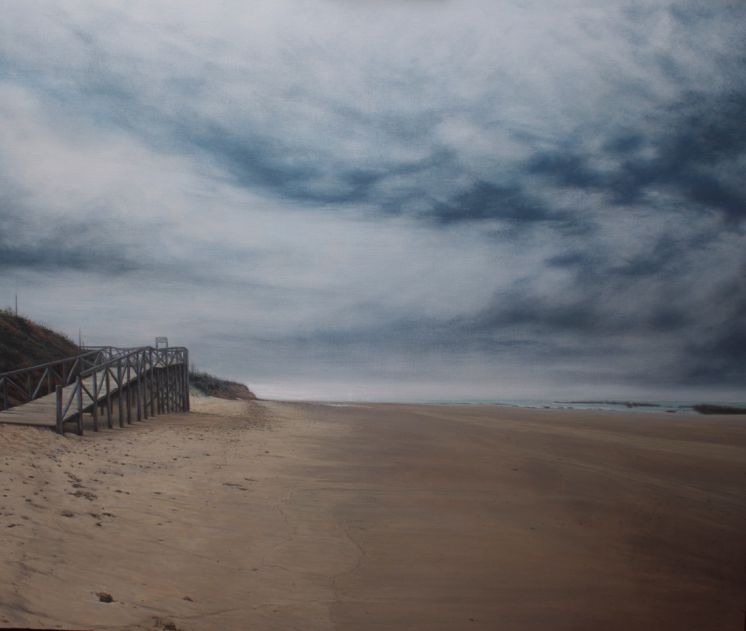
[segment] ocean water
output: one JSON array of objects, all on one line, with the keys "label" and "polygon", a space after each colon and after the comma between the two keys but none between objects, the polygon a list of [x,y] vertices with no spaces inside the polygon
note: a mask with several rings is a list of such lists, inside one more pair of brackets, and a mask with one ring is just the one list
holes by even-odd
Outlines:
[{"label": "ocean water", "polygon": [[662,400],[627,401],[623,400],[576,400],[572,401],[529,399],[484,399],[480,400],[432,400],[419,402],[425,404],[454,405],[499,405],[538,409],[598,410],[643,413],[698,414],[692,406],[702,403],[740,407],[746,408],[746,402],[724,402],[713,400],[682,401]]}]

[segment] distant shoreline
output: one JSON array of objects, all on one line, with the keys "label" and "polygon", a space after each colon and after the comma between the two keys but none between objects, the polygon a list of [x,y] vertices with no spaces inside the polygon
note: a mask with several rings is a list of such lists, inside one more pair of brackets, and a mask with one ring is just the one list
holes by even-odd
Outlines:
[{"label": "distant shoreline", "polygon": [[279,402],[320,404],[335,407],[350,407],[373,404],[390,405],[457,406],[490,406],[513,407],[526,409],[594,411],[648,414],[655,413],[699,416],[704,415],[746,415],[746,403],[735,402],[702,403],[694,401],[673,401],[669,400],[653,401],[591,400],[562,401],[533,399],[519,400],[498,399],[492,400],[478,399],[426,400],[333,400],[287,399],[275,399]]}]

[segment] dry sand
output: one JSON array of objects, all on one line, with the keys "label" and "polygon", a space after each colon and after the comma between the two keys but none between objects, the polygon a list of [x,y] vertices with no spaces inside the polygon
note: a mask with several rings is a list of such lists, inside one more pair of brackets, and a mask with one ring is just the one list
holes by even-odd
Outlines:
[{"label": "dry sand", "polygon": [[[122,429],[62,437],[34,428],[0,427],[0,626],[151,629],[446,630],[740,630],[744,625],[746,533],[746,417],[672,417],[663,415],[521,410],[513,408],[382,405],[335,406],[195,399],[191,416],[163,416]],[[100,602],[100,592],[111,594],[113,603]]]}]

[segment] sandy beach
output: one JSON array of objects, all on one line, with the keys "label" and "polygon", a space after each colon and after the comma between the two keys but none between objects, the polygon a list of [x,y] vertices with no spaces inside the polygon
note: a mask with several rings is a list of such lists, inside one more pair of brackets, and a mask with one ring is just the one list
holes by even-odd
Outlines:
[{"label": "sandy beach", "polygon": [[746,589],[746,418],[533,410],[493,406],[347,405],[228,401],[194,397],[192,414],[163,416],[123,428],[63,437],[35,428],[0,427],[0,627],[85,629],[470,630],[742,630]]}]

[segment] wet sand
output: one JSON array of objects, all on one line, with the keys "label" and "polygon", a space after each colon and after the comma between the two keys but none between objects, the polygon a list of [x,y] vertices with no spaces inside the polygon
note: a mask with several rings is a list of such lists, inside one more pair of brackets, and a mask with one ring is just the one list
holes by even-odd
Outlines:
[{"label": "wet sand", "polygon": [[[667,415],[527,410],[489,406],[326,405],[266,402],[229,402],[194,398],[195,413],[160,417],[125,428],[63,437],[35,428],[0,427],[0,625],[55,628],[194,629],[439,629],[448,630],[743,629],[746,588],[746,417],[676,417]],[[100,602],[100,593],[110,594],[113,602]]]}]

